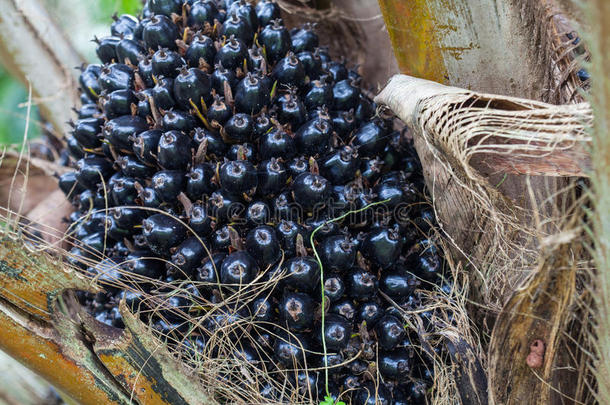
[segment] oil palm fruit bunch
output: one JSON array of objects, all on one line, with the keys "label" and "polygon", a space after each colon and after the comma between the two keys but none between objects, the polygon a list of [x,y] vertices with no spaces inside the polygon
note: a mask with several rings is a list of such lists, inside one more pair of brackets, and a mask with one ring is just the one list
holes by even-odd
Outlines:
[{"label": "oil palm fruit bunch", "polygon": [[[413,148],[403,132],[394,130],[392,120],[379,116],[356,71],[331,58],[310,24],[289,30],[282,22],[278,5],[269,0],[252,3],[241,0],[147,0],[141,17],[116,16],[109,37],[95,38],[100,63],[83,66],[80,78],[82,108],[66,141],[73,171],[60,177],[59,185],[75,207],[69,231],[74,243],[68,261],[107,286],[104,294],[80,294],[80,299],[98,320],[118,328],[124,326],[116,304],[122,300],[165,337],[169,346],[208,356],[238,356],[254,366],[273,370],[277,384],[260,383],[260,395],[270,401],[289,401],[277,387],[288,385],[317,401],[328,394],[359,404],[375,403],[372,369],[381,374],[376,400],[381,403],[422,403],[432,377],[412,334],[408,334],[399,308],[414,309],[420,305],[418,291],[441,282],[442,259],[426,234],[435,217],[424,203],[421,167]],[[230,335],[240,345],[230,353],[209,345],[210,336],[236,321],[248,321],[251,333]],[[236,295],[244,297],[238,306],[222,301]],[[329,372],[303,370],[327,366]]]}]

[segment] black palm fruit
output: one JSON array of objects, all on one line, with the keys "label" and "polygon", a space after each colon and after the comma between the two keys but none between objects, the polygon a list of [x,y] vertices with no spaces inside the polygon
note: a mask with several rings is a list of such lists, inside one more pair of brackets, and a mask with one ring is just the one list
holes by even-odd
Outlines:
[{"label": "black palm fruit", "polygon": [[176,100],[174,94],[174,79],[167,77],[159,77],[152,91],[152,96],[156,107],[161,109],[168,110],[172,108],[176,105]]},{"label": "black palm fruit", "polygon": [[403,244],[403,239],[397,228],[388,228],[382,227],[371,230],[365,239],[363,243],[361,251],[368,258],[383,268],[387,268],[394,264],[402,250]]},{"label": "black palm fruit", "polygon": [[247,44],[249,44],[252,42],[253,34],[252,28],[250,23],[244,18],[240,16],[235,13],[231,13],[227,19],[223,22],[220,34],[228,38],[232,36],[242,41]]},{"label": "black palm fruit", "polygon": [[243,285],[251,282],[254,278],[258,269],[255,260],[247,252],[239,251],[227,256],[223,261],[219,271],[220,275],[220,279],[222,283],[236,286],[237,285]]},{"label": "black palm fruit", "polygon": [[206,67],[210,70],[213,66],[216,53],[216,49],[213,41],[210,37],[198,32],[193,38],[187,51],[186,50],[185,58],[189,67],[198,68],[202,68]]},{"label": "black palm fruit", "polygon": [[221,165],[219,171],[219,179],[221,187],[230,193],[238,195],[246,194],[251,195],[255,193],[258,182],[258,178],[255,167],[248,160],[238,160],[236,161],[229,161]]},{"label": "black palm fruit", "polygon": [[117,59],[116,48],[121,39],[116,36],[110,36],[99,39],[95,37],[94,42],[97,44],[96,51],[98,57],[104,64],[111,63]]},{"label": "black palm fruit", "polygon": [[170,256],[170,248],[174,247],[181,243],[186,237],[186,227],[181,222],[169,215],[157,213],[152,215],[143,221],[143,233],[149,247],[154,253],[164,257]]},{"label": "black palm fruit", "polygon": [[164,133],[160,138],[157,150],[157,161],[160,166],[166,169],[185,170],[192,160],[193,140],[182,132],[173,130]]},{"label": "black palm fruit", "polygon": [[306,24],[301,28],[293,30],[291,33],[292,50],[295,52],[308,51],[314,51],[318,44],[318,39],[317,35],[313,32],[313,28],[310,24]]},{"label": "black palm fruit", "polygon": [[287,85],[301,87],[305,82],[305,69],[303,65],[293,52],[289,52],[284,58],[280,59],[274,68],[272,76],[281,85]]},{"label": "black palm fruit", "polygon": [[137,28],[139,22],[137,18],[127,14],[124,14],[120,16],[114,15],[113,18],[113,22],[111,25],[111,33],[113,36],[126,37],[132,36]]},{"label": "black palm fruit", "polygon": [[215,58],[215,63],[220,63],[224,68],[233,69],[243,66],[245,61],[247,64],[248,50],[246,45],[239,39],[232,35],[231,35],[226,42],[218,51]]},{"label": "black palm fruit", "polygon": [[202,28],[206,22],[211,25],[214,24],[214,19],[218,17],[218,10],[216,5],[214,1],[210,0],[197,0],[191,4],[190,12],[188,18],[188,25],[198,28]]},{"label": "black palm fruit", "polygon": [[175,77],[179,73],[179,69],[183,66],[185,62],[178,53],[165,48],[161,48],[153,54],[151,61],[153,74],[158,77],[160,76]]},{"label": "black palm fruit", "polygon": [[271,266],[281,257],[280,244],[273,228],[266,225],[261,225],[251,230],[246,236],[245,245],[248,252],[256,261],[261,269],[269,268]]},{"label": "black palm fruit", "polygon": [[[97,296],[81,293],[81,301],[95,317],[118,328],[124,325],[116,304],[124,296],[130,307],[141,309],[140,318],[167,336],[163,340],[187,362],[198,356],[221,356],[273,370],[264,377],[275,380],[260,386],[260,395],[281,402],[296,392],[304,402],[317,402],[327,394],[337,401],[342,395],[356,403],[374,403],[373,381],[377,383],[378,402],[421,401],[431,384],[415,334],[409,339],[400,313],[387,300],[422,316],[427,333],[437,327],[429,311],[421,311],[420,289],[448,290],[454,281],[443,273],[443,258],[430,241],[420,239],[435,224],[434,212],[421,203],[425,190],[422,168],[410,140],[387,119],[376,116],[376,105],[363,89],[359,72],[332,58],[315,33],[313,24],[288,30],[281,19],[279,6],[272,0],[146,0],[141,19],[125,15],[114,18],[109,35],[95,41],[101,63],[81,67],[79,82],[83,106],[78,108],[62,163],[75,170],[59,177],[59,185],[76,211],[67,219],[74,242],[69,263],[92,276],[99,275],[106,292]],[[220,370],[218,380],[245,388],[245,383]],[[329,365],[328,393],[322,373],[303,368],[322,366]],[[211,338],[214,333],[231,337],[233,349]],[[349,212],[383,201],[380,205],[361,212]],[[322,353],[322,328],[327,354]],[[245,330],[238,323],[248,320]]]},{"label": "black palm fruit", "polygon": [[313,324],[313,300],[308,294],[293,292],[287,292],[283,297],[279,305],[280,323],[292,331],[303,331],[310,328]]},{"label": "black palm fruit", "polygon": [[280,17],[280,10],[277,4],[269,0],[262,0],[257,2],[255,10],[260,26],[265,26],[274,20]]},{"label": "black palm fruit", "polygon": [[165,15],[154,15],[150,20],[150,22],[144,26],[142,36],[146,48],[155,50],[160,47],[164,48],[168,48],[173,50],[177,48],[176,40],[179,38],[180,34],[178,27],[172,22],[170,18]]},{"label": "black palm fruit", "polygon": [[272,64],[285,56],[290,49],[290,36],[288,31],[282,24],[282,20],[274,20],[261,31],[259,38],[260,44],[265,47],[267,59]]},{"label": "black palm fruit", "polygon": [[179,106],[186,109],[190,108],[192,103],[199,107],[202,99],[206,103],[211,102],[211,81],[209,75],[202,71],[196,68],[191,68],[189,69],[183,69],[179,75],[174,79],[174,98]]},{"label": "black palm fruit", "polygon": [[235,107],[238,112],[253,114],[259,113],[270,101],[270,90],[264,80],[262,80],[252,73],[248,73],[245,78],[240,81],[236,86],[235,101]]}]

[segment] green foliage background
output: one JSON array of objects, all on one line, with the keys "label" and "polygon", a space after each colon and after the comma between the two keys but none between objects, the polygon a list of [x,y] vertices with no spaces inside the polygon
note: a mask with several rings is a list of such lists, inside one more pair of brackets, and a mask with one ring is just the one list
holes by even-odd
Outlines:
[{"label": "green foliage background", "polygon": [[[49,8],[49,13],[57,19],[59,24],[69,33],[73,32],[71,28],[76,20],[81,27],[86,27],[90,32],[77,31],[79,38],[73,38],[76,46],[87,60],[93,61],[95,57],[95,47],[89,40],[95,35],[109,35],[109,28],[111,21],[111,15],[115,13],[122,14],[126,13],[136,15],[142,6],[140,0],[70,0],[41,0]],[[27,88],[8,74],[2,67],[0,62],[0,145],[21,143],[24,135],[26,116],[26,104],[28,96]],[[28,140],[40,136],[41,131],[39,125],[34,125],[39,123],[39,117],[37,109],[33,107],[31,116],[30,129],[28,135]],[[78,15],[66,15],[66,9],[71,10]]]}]

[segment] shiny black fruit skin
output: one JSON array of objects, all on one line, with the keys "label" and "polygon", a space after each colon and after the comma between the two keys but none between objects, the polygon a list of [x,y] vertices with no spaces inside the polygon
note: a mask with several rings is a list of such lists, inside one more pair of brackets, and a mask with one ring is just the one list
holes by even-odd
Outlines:
[{"label": "shiny black fruit skin", "polygon": [[98,98],[102,91],[102,88],[99,82],[99,77],[103,68],[97,64],[91,64],[84,68],[79,77],[79,82],[82,92],[87,95],[94,100]]},{"label": "shiny black fruit skin", "polygon": [[[319,56],[316,52],[304,51],[297,53],[297,58],[300,60],[304,67],[306,75],[312,80],[318,78],[322,72],[322,62]],[[329,102],[328,104],[324,103],[328,106],[332,105]],[[331,101],[332,99],[332,92],[331,94]]]},{"label": "shiny black fruit skin", "polygon": [[269,322],[273,321],[276,317],[275,309],[276,308],[271,297],[261,297],[256,299],[252,302],[250,311],[255,322]]},{"label": "shiny black fruit skin", "polygon": [[257,191],[260,196],[272,196],[279,192],[285,186],[288,179],[288,174],[284,165],[281,161],[275,158],[271,158],[270,160],[266,160],[260,163],[257,168],[258,170],[258,186]]},{"label": "shiny black fruit skin", "polygon": [[331,313],[326,315],[324,323],[325,327],[324,334],[327,349],[330,351],[340,351],[346,347],[351,336],[352,330],[352,324],[344,317],[340,315]]},{"label": "shiny black fruit skin", "polygon": [[376,295],[378,288],[378,281],[375,275],[361,268],[357,267],[351,269],[346,276],[348,293],[351,297],[357,300],[367,300],[372,298]]},{"label": "shiny black fruit skin", "polygon": [[367,381],[353,395],[353,405],[392,405],[392,399],[390,391],[381,383],[377,388],[373,382]]},{"label": "shiny black fruit skin", "polygon": [[387,131],[379,122],[374,121],[365,124],[354,133],[352,144],[358,151],[361,156],[372,157],[382,152],[386,144],[390,140],[386,137]]},{"label": "shiny black fruit skin", "polygon": [[389,269],[381,273],[380,286],[381,290],[390,297],[398,302],[401,302],[405,300],[414,293],[415,289],[421,284],[414,275],[402,269]]},{"label": "shiny black fruit skin", "polygon": [[213,40],[209,37],[198,32],[194,37],[185,55],[185,57],[189,67],[196,68],[201,67],[203,61],[211,68],[214,64],[214,60],[216,53],[216,49]]},{"label": "shiny black fruit skin", "polygon": [[234,37],[242,41],[246,44],[251,44],[253,35],[252,28],[250,24],[243,18],[239,16],[235,13],[232,13],[223,23],[220,32],[220,36],[230,37]]},{"label": "shiny black fruit skin", "polygon": [[147,3],[150,11],[154,14],[158,15],[171,16],[172,13],[181,14],[182,2],[178,0],[148,0]]},{"label": "shiny black fruit skin", "polygon": [[290,49],[291,42],[289,32],[282,24],[281,20],[274,20],[261,31],[259,37],[259,43],[265,47],[268,60],[270,64],[273,64],[285,56]]},{"label": "shiny black fruit skin", "polygon": [[225,68],[219,63],[215,64],[215,69],[211,75],[211,81],[212,87],[216,92],[218,94],[226,98],[228,97],[227,91],[227,86],[231,89],[231,94],[234,94],[236,86],[239,81],[236,75],[234,70]]},{"label": "shiny black fruit skin", "polygon": [[343,138],[348,138],[357,127],[357,123],[354,117],[353,110],[349,110],[347,111],[336,111],[331,114],[332,120],[332,125],[333,129],[337,134]]},{"label": "shiny black fruit skin", "polygon": [[303,51],[311,51],[313,52],[318,45],[318,38],[316,34],[312,30],[311,26],[306,25],[304,27],[296,29],[291,32],[291,47],[293,52],[297,53]]},{"label": "shiny black fruit skin", "polygon": [[205,197],[216,191],[216,187],[212,184],[212,180],[215,175],[213,166],[208,163],[194,165],[186,175],[187,179],[186,188],[186,195],[193,201],[203,201]]},{"label": "shiny black fruit skin", "polygon": [[283,265],[283,272],[285,272],[285,277],[282,282],[285,287],[308,293],[310,293],[319,287],[320,279],[320,269],[317,260],[310,256],[306,256],[302,257],[294,257],[286,261]]},{"label": "shiny black fruit skin", "polygon": [[215,225],[206,210],[206,207],[200,204],[194,204],[189,214],[189,225],[196,234],[200,236],[206,236],[210,234],[214,229]]},{"label": "shiny black fruit skin", "polygon": [[192,157],[194,146],[191,138],[180,131],[168,131],[163,134],[159,141],[157,153],[157,160],[159,165],[165,169],[186,170],[187,166],[192,163]]},{"label": "shiny black fruit skin", "polygon": [[258,178],[255,167],[248,160],[239,160],[235,161],[229,161],[222,164],[218,173],[221,187],[230,193],[238,195],[246,194],[251,195],[254,193],[258,184]]},{"label": "shiny black fruit skin", "polygon": [[177,247],[176,252],[172,254],[171,259],[173,266],[169,267],[170,272],[181,278],[192,278],[197,267],[197,266],[201,264],[201,260],[207,255],[204,245],[208,242],[198,237],[192,236],[185,240]]},{"label": "shiny black fruit skin", "polygon": [[308,338],[304,335],[296,333],[298,334],[287,334],[279,336],[276,338],[274,346],[274,356],[284,367],[294,367],[295,364],[302,364],[310,347]]},{"label": "shiny black fruit skin", "polygon": [[185,109],[191,108],[191,101],[200,108],[202,99],[208,104],[211,102],[212,98],[211,94],[212,86],[211,80],[208,74],[196,68],[191,68],[187,70],[185,69],[174,79],[174,98],[179,106]]},{"label": "shiny black fruit skin", "polygon": [[84,118],[86,119],[81,119],[76,122],[74,129],[72,133],[80,145],[86,148],[93,149],[101,146],[101,141],[100,136],[103,120],[98,118]]},{"label": "shiny black fruit skin", "polygon": [[154,171],[152,168],[144,164],[133,155],[126,155],[122,156],[119,156],[116,161],[117,165],[125,176],[137,178],[147,178],[151,176]]},{"label": "shiny black fruit skin", "polygon": [[162,76],[174,78],[179,73],[178,69],[186,63],[178,53],[165,48],[161,48],[154,53],[151,60],[152,68],[152,73],[157,77]]},{"label": "shiny black fruit skin", "polygon": [[225,141],[231,143],[242,143],[248,141],[253,131],[253,124],[252,119],[249,115],[242,113],[237,113],[227,121],[224,127],[225,137]]},{"label": "shiny black fruit skin", "polygon": [[288,93],[281,97],[278,102],[278,109],[277,113],[280,121],[290,125],[291,129],[295,130],[301,126],[307,119],[306,110],[305,106],[297,95],[293,93]]},{"label": "shiny black fruit skin", "polygon": [[99,39],[95,37],[94,42],[97,44],[96,51],[98,57],[102,63],[107,64],[111,63],[117,59],[116,48],[121,39],[115,36],[110,36]]},{"label": "shiny black fruit skin", "polygon": [[245,59],[246,60],[248,56],[248,51],[245,43],[232,35],[225,44],[217,53],[215,59],[215,63],[220,63],[224,68],[233,70],[243,65]]},{"label": "shiny black fruit skin", "polygon": [[207,115],[208,121],[212,124],[215,120],[219,125],[224,125],[227,120],[233,115],[232,109],[226,104],[221,96],[216,95],[212,104],[208,107],[208,111]]},{"label": "shiny black fruit skin", "polygon": [[80,160],[76,163],[78,169],[77,178],[79,184],[91,190],[96,190],[98,185],[112,176],[112,163],[107,160],[107,159],[99,157],[88,157]]},{"label": "shiny black fruit skin", "polygon": [[289,52],[286,57],[280,59],[273,69],[272,75],[279,85],[284,85],[300,87],[304,85],[305,81],[305,69],[303,65],[293,52]]},{"label": "shiny black fruit skin", "polygon": [[269,24],[274,20],[280,17],[280,10],[276,3],[269,0],[262,0],[257,2],[255,10],[259,23],[259,25],[263,27]]},{"label": "shiny black fruit skin", "polygon": [[156,254],[162,257],[170,257],[170,248],[177,246],[186,238],[187,231],[184,225],[176,219],[168,215],[158,213],[152,215],[143,221],[143,234],[150,249]]},{"label": "shiny black fruit skin", "polygon": [[330,196],[331,186],[330,182],[324,177],[310,173],[302,173],[294,179],[292,190],[293,192],[294,200],[299,202],[304,209],[311,210],[317,207],[320,207],[327,203],[328,197]]},{"label": "shiny black fruit skin", "polygon": [[125,37],[132,36],[137,28],[139,22],[137,18],[128,14],[124,14],[120,16],[113,16],[113,22],[111,25],[111,34],[114,36]]},{"label": "shiny black fruit skin", "polygon": [[[298,235],[305,236],[305,231],[301,225],[296,222],[292,220],[282,219],[275,227],[276,233],[280,241],[282,249],[285,251],[285,255],[289,257],[296,255],[296,240]],[[276,215],[276,219],[280,217]]]},{"label": "shiny black fruit skin", "polygon": [[199,145],[204,142],[206,143],[206,156],[213,158],[219,158],[225,154],[227,149],[227,145],[225,144],[220,136],[211,132],[206,129],[200,128],[196,128],[193,135],[193,140]]},{"label": "shiny black fruit skin", "polygon": [[140,134],[136,135],[133,141],[132,149],[138,159],[144,163],[150,165],[156,165],[157,161],[155,156],[157,152],[159,140],[163,132],[155,129],[142,132]]},{"label": "shiny black fruit skin", "polygon": [[223,261],[220,270],[220,279],[223,284],[230,284],[235,286],[233,287],[239,287],[251,282],[254,278],[258,270],[255,260],[246,252],[242,251],[238,251],[227,256]]},{"label": "shiny black fruit skin", "polygon": [[313,80],[309,85],[307,91],[304,96],[303,101],[308,110],[311,111],[323,106],[329,107],[332,106],[333,98],[332,86],[324,81],[320,80]]},{"label": "shiny black fruit skin", "polygon": [[365,322],[368,328],[373,328],[379,320],[384,315],[384,311],[380,304],[374,301],[369,301],[361,304],[358,309],[356,315],[356,320],[358,324]]},{"label": "shiny black fruit skin", "polygon": [[272,227],[265,225],[261,225],[251,230],[246,236],[245,245],[248,252],[257,262],[260,268],[264,269],[273,265],[281,256],[280,243],[274,230]]},{"label": "shiny black fruit skin", "polygon": [[351,84],[348,80],[343,80],[336,83],[333,88],[333,108],[336,110],[348,110],[356,108],[358,104],[360,95],[360,89]]},{"label": "shiny black fruit skin", "polygon": [[214,19],[218,17],[218,10],[216,5],[213,1],[207,0],[199,0],[192,3],[188,19],[188,24],[198,28],[202,28],[207,21],[210,25],[214,24]]},{"label": "shiny black fruit skin", "polygon": [[306,156],[311,156],[320,155],[328,151],[330,139],[332,132],[332,123],[328,120],[319,118],[315,118],[308,121],[300,127],[296,133],[295,138],[297,144],[298,150]]},{"label": "shiny black fruit skin", "polygon": [[178,170],[163,170],[156,173],[152,177],[151,184],[157,195],[161,200],[167,203],[174,203],[178,195],[184,190],[184,186],[186,182],[186,176],[185,172]]},{"label": "shiny black fruit skin", "polygon": [[141,59],[137,65],[137,72],[140,77],[144,83],[149,89],[154,87],[155,83],[153,79],[152,57],[148,56]]},{"label": "shiny black fruit skin", "polygon": [[165,113],[163,117],[163,122],[162,126],[164,131],[176,130],[188,133],[195,128],[196,124],[196,120],[189,112],[178,110],[172,110]]},{"label": "shiny black fruit skin", "polygon": [[163,260],[155,258],[153,253],[149,251],[133,251],[125,259],[121,261],[121,267],[129,273],[125,278],[132,278],[135,283],[143,281],[139,277],[151,279],[150,281],[159,279],[165,274],[165,265]]},{"label": "shiny black fruit skin", "polygon": [[174,95],[174,79],[167,77],[159,77],[156,84],[152,90],[152,96],[156,107],[164,110],[168,110],[175,107],[176,103]]},{"label": "shiny black fruit skin", "polygon": [[107,118],[114,118],[123,115],[129,115],[131,112],[131,105],[136,103],[137,99],[132,91],[123,89],[114,91],[107,95],[102,97],[103,108]]},{"label": "shiny black fruit skin", "polygon": [[348,146],[344,146],[332,154],[328,156],[322,161],[321,170],[325,177],[329,179],[334,184],[343,184],[348,182],[355,177],[356,172],[359,168],[360,164],[357,153],[354,149]]},{"label": "shiny black fruit skin", "polygon": [[135,136],[149,129],[147,122],[139,116],[124,115],[113,119],[107,122],[103,129],[104,137],[117,152],[125,152],[130,153],[133,149],[133,140]]},{"label": "shiny black fruit skin", "polygon": [[356,256],[356,248],[351,240],[342,235],[336,235],[327,237],[323,240],[317,250],[324,268],[326,270],[336,271],[341,272],[346,271],[351,268],[354,264]]},{"label": "shiny black fruit skin", "polygon": [[385,350],[393,350],[404,338],[406,334],[402,323],[396,316],[386,314],[378,321],[375,327],[375,330],[379,347]]},{"label": "shiny black fruit skin", "polygon": [[125,63],[129,62],[133,65],[137,65],[140,59],[145,55],[145,51],[143,47],[136,41],[130,39],[124,38],[117,44],[116,48],[116,52],[117,58],[120,63]]},{"label": "shiny black fruit skin", "polygon": [[203,258],[200,266],[196,269],[195,278],[202,283],[206,283],[202,287],[207,290],[211,290],[217,286],[220,282],[219,274],[222,263],[227,256],[225,253],[214,253],[211,257],[206,254]]},{"label": "shiny black fruit skin", "polygon": [[352,323],[355,317],[357,310],[356,306],[352,300],[344,298],[336,302],[332,303],[329,309],[329,313],[337,314],[342,316],[346,319]]},{"label": "shiny black fruit skin", "polygon": [[383,377],[402,380],[409,376],[411,369],[411,360],[407,350],[399,348],[394,350],[391,352],[383,352],[379,354],[378,365],[378,369]]},{"label": "shiny black fruit skin", "polygon": [[269,159],[273,157],[287,159],[291,158],[296,152],[296,147],[293,138],[284,131],[278,128],[272,130],[261,136],[259,143],[259,154],[261,159]]},{"label": "shiny black fruit skin", "polygon": [[235,99],[235,107],[238,112],[250,114],[254,115],[259,113],[262,109],[268,105],[270,101],[270,90],[267,85],[266,81],[260,79],[255,75],[249,72],[236,86]]},{"label": "shiny black fruit skin", "polygon": [[133,84],[133,69],[126,65],[119,63],[114,63],[102,68],[99,77],[99,82],[101,89],[107,92],[112,92],[118,90],[127,90],[131,88]]},{"label": "shiny black fruit skin", "polygon": [[393,228],[387,228],[383,227],[374,229],[369,232],[363,243],[361,250],[364,256],[376,264],[385,269],[393,265],[396,261],[401,253],[404,242],[397,229]]},{"label": "shiny black fruit skin", "polygon": [[254,201],[248,205],[245,214],[245,221],[248,226],[256,227],[257,226],[263,225],[270,221],[271,212],[269,206],[263,201]]},{"label": "shiny black fruit skin", "polygon": [[176,41],[180,36],[177,26],[165,15],[156,15],[151,18],[149,23],[144,27],[142,35],[146,48],[155,50],[159,48],[167,48],[173,50],[177,49]]},{"label": "shiny black fruit skin", "polygon": [[314,303],[312,299],[308,294],[293,292],[286,292],[283,296],[279,306],[280,321],[282,326],[286,327],[292,331],[303,331],[312,327],[313,323]]}]

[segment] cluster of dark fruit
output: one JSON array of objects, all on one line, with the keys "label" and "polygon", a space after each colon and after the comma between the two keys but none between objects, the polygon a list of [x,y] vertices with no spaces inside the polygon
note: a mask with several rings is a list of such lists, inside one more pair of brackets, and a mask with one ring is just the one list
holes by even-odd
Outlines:
[{"label": "cluster of dark fruit", "polygon": [[[60,185],[76,209],[70,220],[75,245],[68,260],[106,285],[107,292],[93,296],[81,293],[81,300],[100,321],[116,327],[124,326],[116,304],[122,299],[172,342],[193,351],[203,351],[213,331],[239,319],[247,319],[257,327],[254,341],[241,344],[239,356],[253,363],[281,369],[328,365],[330,394],[351,397],[353,403],[374,403],[377,370],[382,377],[376,391],[379,404],[421,403],[432,381],[426,362],[420,358],[396,304],[410,310],[420,305],[416,289],[440,283],[442,263],[432,243],[424,237],[434,216],[424,203],[421,169],[410,142],[388,120],[376,115],[376,107],[361,89],[358,73],[331,59],[310,26],[289,30],[283,26],[278,6],[269,0],[253,5],[241,0],[147,0],[142,19],[124,15],[114,19],[111,36],[95,40],[101,63],[84,67],[80,79],[83,103],[67,143],[73,172],[61,176]],[[288,383],[319,398],[325,395],[324,372],[285,372]],[[268,285],[238,311],[223,311],[223,297],[254,283]],[[217,312],[195,327],[188,321],[203,311],[203,303],[213,303]],[[281,401],[272,384],[260,387],[262,396]],[[322,288],[327,304],[322,337],[321,312]],[[150,297],[164,297],[163,305],[155,310]],[[341,222],[326,222],[348,212]],[[328,356],[321,355],[324,340]],[[309,239],[315,230],[314,247]]]}]

